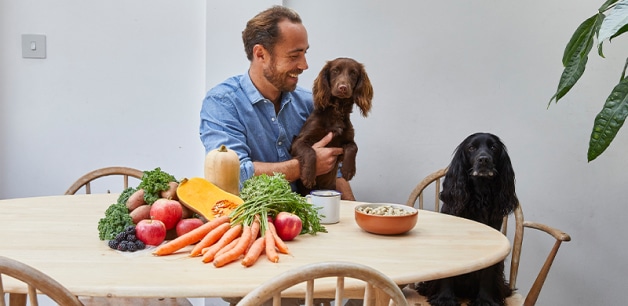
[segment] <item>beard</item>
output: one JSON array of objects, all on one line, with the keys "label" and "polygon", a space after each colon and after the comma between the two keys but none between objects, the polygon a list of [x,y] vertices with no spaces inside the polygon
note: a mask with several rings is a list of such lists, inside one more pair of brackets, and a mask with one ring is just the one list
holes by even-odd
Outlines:
[{"label": "beard", "polygon": [[[297,84],[287,84],[286,79],[291,78],[287,75],[291,72],[285,72],[281,73],[276,70],[276,66],[274,58],[270,61],[270,67],[263,69],[263,74],[266,79],[275,87],[281,92],[293,92],[296,88]],[[294,72],[294,73],[298,74],[302,71]]]}]

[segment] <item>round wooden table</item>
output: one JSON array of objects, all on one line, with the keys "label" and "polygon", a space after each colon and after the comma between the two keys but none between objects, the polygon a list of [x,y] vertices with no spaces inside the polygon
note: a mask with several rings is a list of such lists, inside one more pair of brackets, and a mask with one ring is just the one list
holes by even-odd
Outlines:
[{"label": "round wooden table", "polygon": [[[329,232],[316,235],[302,235],[287,243],[292,255],[280,255],[279,263],[272,263],[262,257],[253,267],[246,268],[236,262],[217,269],[211,264],[204,264],[199,257],[187,257],[189,247],[176,254],[162,257],[152,256],[149,249],[133,253],[116,251],[109,248],[106,242],[99,240],[97,226],[106,209],[118,199],[116,194],[100,195],[79,195],[40,197],[0,200],[0,254],[29,264],[56,279],[76,295],[89,296],[159,297],[241,297],[270,278],[289,269],[315,262],[328,261],[350,261],[374,267],[390,277],[398,284],[417,282],[462,274],[489,266],[504,259],[510,251],[510,242],[500,232],[482,224],[443,214],[421,210],[415,228],[406,234],[395,236],[384,236],[367,233],[358,227],[354,220],[353,208],[360,202],[342,201],[340,223],[325,226]],[[19,293],[26,292],[24,287],[5,280],[5,288],[8,292]],[[323,282],[316,287],[326,290]],[[335,284],[329,282],[328,289],[333,288]],[[299,296],[298,288],[292,293]]]}]

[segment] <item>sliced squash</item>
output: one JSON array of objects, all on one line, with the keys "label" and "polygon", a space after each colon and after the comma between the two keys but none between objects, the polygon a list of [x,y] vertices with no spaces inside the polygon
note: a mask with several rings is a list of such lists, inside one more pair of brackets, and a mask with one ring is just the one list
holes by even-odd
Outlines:
[{"label": "sliced squash", "polygon": [[218,216],[227,215],[244,201],[239,197],[223,190],[207,180],[200,177],[194,177],[189,179],[185,178],[181,180],[176,192],[180,203],[184,205],[196,213],[208,220],[212,220]]}]

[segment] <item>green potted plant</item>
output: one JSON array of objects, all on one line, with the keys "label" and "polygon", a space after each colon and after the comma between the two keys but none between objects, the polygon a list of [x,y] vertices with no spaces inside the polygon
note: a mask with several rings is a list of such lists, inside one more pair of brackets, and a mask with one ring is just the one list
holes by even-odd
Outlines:
[{"label": "green potted plant", "polygon": [[[599,56],[604,57],[602,47],[605,40],[611,40],[628,31],[628,0],[607,0],[598,10],[596,14],[582,22],[573,34],[565,49],[562,59],[563,66],[565,67],[561,76],[557,90],[550,100],[548,107],[554,99],[557,102],[573,87],[583,74],[585,70],[589,54],[597,39],[597,48]],[[619,83],[615,86],[605,102],[603,107],[596,117],[590,138],[587,156],[589,162],[595,159],[605,151],[618,133],[628,115],[628,80],[626,76],[627,60],[622,71]]]}]

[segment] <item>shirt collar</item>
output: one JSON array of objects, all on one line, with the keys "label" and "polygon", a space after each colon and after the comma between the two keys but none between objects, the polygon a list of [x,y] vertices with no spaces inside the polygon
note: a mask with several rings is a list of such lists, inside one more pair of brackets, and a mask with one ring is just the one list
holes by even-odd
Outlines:
[{"label": "shirt collar", "polygon": [[240,84],[244,92],[248,98],[251,103],[252,104],[256,104],[256,103],[261,101],[266,100],[257,89],[254,85],[249,75],[248,71],[244,74]]}]

